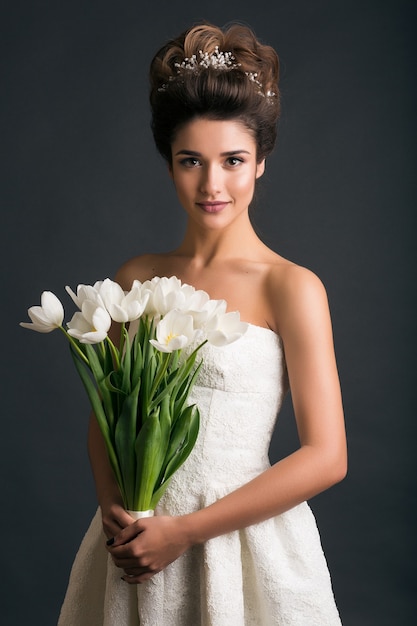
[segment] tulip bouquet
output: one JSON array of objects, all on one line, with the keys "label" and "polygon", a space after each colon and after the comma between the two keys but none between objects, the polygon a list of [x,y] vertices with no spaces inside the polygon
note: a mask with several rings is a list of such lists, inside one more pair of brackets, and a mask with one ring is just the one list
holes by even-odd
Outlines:
[{"label": "tulip bouquet", "polygon": [[[43,333],[59,328],[68,339],[74,363],[84,385],[103,437],[111,466],[122,496],[125,508],[130,511],[152,511],[164,493],[174,472],[183,464],[194,447],[199,429],[199,410],[188,398],[202,363],[196,356],[206,342],[219,347],[237,340],[246,330],[248,324],[242,323],[238,312],[226,312],[226,301],[210,299],[207,293],[182,283],[178,278],[157,277],[147,282],[134,281],[130,291],[125,292],[119,284],[109,279],[90,285],[79,285],[75,294],[68,286],[67,291],[79,309],[64,328],[64,309],[59,299],[51,292],[42,292],[41,305],[27,309],[32,323],[20,323],[24,327]],[[120,340],[116,343],[107,335],[113,320],[121,325]]]}]

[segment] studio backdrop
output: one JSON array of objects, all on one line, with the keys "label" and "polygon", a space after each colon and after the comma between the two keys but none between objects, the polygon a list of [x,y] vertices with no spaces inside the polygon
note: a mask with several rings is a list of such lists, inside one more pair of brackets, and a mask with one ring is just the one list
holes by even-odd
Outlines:
[{"label": "studio backdrop", "polygon": [[[159,1],[154,3],[92,1],[55,2],[22,0],[3,8],[1,45],[3,49],[1,208],[2,337],[1,495],[2,551],[1,620],[9,626],[56,624],[73,557],[97,504],[85,445],[89,406],[60,332],[42,337],[18,327],[30,305],[38,304],[42,290],[51,290],[65,303],[67,320],[73,309],[64,289],[114,276],[118,266],[133,255],[172,249],[180,242],[185,220],[164,164],[154,148],[149,123],[148,64],[161,43],[202,19],[221,25],[236,20],[251,25],[258,37],[278,50],[281,63],[282,114],[277,145],[257,189],[252,216],[259,235],[278,253],[318,273],[328,291],[345,408],[349,447],[349,474],[343,482],[312,500],[344,626],[404,626],[413,624],[412,572],[415,558],[415,533],[412,528],[415,464],[415,322],[411,314],[415,289],[413,236],[415,205],[415,66],[414,5],[412,1],[262,0],[213,0],[208,3]],[[280,415],[271,448],[272,462],[298,445],[289,397]]]}]

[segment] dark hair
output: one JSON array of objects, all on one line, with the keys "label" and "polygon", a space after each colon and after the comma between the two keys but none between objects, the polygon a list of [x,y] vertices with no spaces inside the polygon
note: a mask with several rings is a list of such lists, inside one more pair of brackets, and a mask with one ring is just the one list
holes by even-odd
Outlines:
[{"label": "dark hair", "polygon": [[[171,145],[178,130],[191,120],[200,117],[217,120],[239,120],[253,133],[257,146],[257,160],[261,160],[271,153],[275,144],[280,106],[278,86],[279,62],[277,54],[272,47],[259,42],[250,28],[239,24],[232,24],[224,29],[205,23],[193,27],[167,43],[155,54],[150,67],[150,80],[151,84],[150,99],[152,118],[151,126],[157,149],[166,160],[171,164]],[[191,69],[176,66],[195,55],[200,61],[200,52],[212,55],[217,47],[222,52],[230,52],[233,56],[233,65],[222,69],[201,66]]]}]

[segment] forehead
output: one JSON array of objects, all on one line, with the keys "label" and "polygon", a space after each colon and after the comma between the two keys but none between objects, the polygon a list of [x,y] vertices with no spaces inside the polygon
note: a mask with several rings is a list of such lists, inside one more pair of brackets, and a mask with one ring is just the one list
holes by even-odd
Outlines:
[{"label": "forehead", "polygon": [[203,153],[208,152],[221,152],[235,150],[244,150],[255,153],[256,151],[256,143],[252,133],[240,120],[214,120],[203,118],[198,118],[189,122],[179,129],[176,134],[172,143],[173,152],[180,150],[190,150]]}]

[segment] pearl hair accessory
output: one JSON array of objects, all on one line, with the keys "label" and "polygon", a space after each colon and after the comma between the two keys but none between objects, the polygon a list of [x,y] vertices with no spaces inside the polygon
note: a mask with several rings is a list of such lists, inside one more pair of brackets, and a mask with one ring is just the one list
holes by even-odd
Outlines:
[{"label": "pearl hair accessory", "polygon": [[204,53],[200,49],[199,53],[200,61],[194,53],[191,58],[186,58],[180,63],[175,63],[175,67],[179,68],[179,74],[182,70],[180,69],[195,70],[200,66],[206,68],[212,67],[218,70],[232,69],[239,67],[240,64],[236,63],[235,58],[231,52],[221,52],[217,45],[213,53]]},{"label": "pearl hair accessory", "polygon": [[[212,68],[219,71],[238,69],[241,63],[237,63],[235,58],[232,52],[226,52],[220,51],[217,45],[212,53],[204,52],[201,49],[198,54],[199,58],[195,54],[190,57],[186,57],[181,63],[174,63],[177,70],[177,75],[181,75],[185,69],[192,72],[197,71],[201,68],[207,69]],[[272,97],[277,94],[269,90],[265,93],[263,91],[263,86],[257,78],[258,74],[255,72],[245,72],[250,81],[254,82],[259,88],[258,92],[261,96],[268,97]],[[157,90],[162,92],[167,90],[169,84],[165,83]],[[176,76],[170,76],[169,81],[175,80]]]}]

